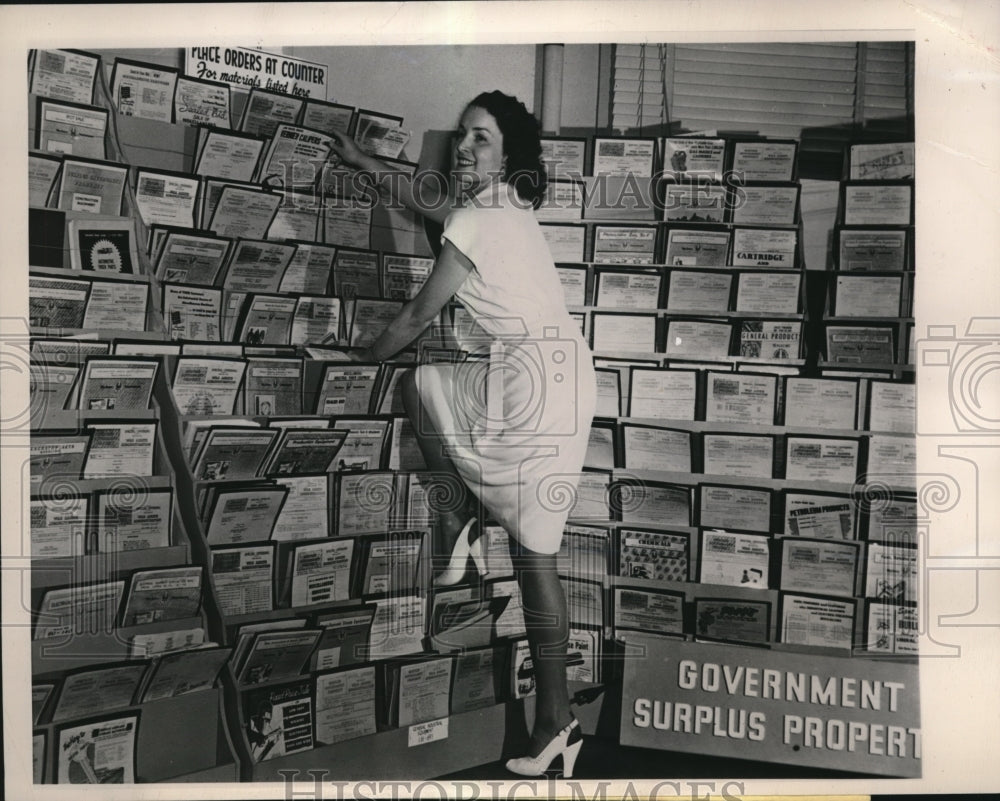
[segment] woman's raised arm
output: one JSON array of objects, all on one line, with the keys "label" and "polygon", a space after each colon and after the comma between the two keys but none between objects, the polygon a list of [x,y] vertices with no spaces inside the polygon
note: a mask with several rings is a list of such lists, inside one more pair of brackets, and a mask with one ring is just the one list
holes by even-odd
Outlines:
[{"label": "woman's raised arm", "polygon": [[345,164],[356,171],[372,174],[378,187],[386,191],[394,201],[442,225],[451,210],[451,205],[446,176],[440,175],[431,180],[411,178],[382,161],[364,153],[353,139],[340,133],[333,133],[334,150]]}]

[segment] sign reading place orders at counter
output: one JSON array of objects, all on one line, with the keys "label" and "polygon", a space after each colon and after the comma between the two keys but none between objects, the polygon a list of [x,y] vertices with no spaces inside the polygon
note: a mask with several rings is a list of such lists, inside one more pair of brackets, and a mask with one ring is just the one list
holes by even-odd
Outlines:
[{"label": "sign reading place orders at counter", "polygon": [[254,87],[296,96],[326,99],[328,66],[297,58],[241,47],[204,46],[185,48],[184,75],[228,84],[237,89],[248,90]]}]

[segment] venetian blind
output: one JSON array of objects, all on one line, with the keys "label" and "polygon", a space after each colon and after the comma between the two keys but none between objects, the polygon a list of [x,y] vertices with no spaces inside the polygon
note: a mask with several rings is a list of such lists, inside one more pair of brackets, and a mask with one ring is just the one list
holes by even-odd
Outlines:
[{"label": "venetian blind", "polygon": [[671,121],[685,130],[747,130],[774,137],[799,137],[803,131],[892,119],[898,121],[911,114],[912,89],[907,76],[912,74],[912,46],[903,42],[825,43],[711,44],[622,44],[615,47],[612,107],[612,128],[633,133]]},{"label": "venetian blind", "polygon": [[650,126],[657,126],[667,122],[667,111],[664,100],[664,89],[666,77],[668,44],[620,44],[615,46],[613,65],[612,101],[611,118],[613,128],[623,131],[632,131]]},{"label": "venetian blind", "polygon": [[913,95],[912,81],[914,50],[912,44],[904,42],[868,42],[860,50],[860,60],[858,96],[859,115],[869,129],[876,129],[904,137],[912,137]]}]

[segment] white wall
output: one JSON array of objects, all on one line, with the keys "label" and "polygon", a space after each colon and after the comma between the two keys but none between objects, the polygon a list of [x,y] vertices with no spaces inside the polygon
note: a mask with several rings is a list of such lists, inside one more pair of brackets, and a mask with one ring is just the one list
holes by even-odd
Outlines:
[{"label": "white wall", "polygon": [[533,111],[536,57],[534,45],[469,46],[297,47],[282,48],[285,54],[329,65],[329,99],[341,103],[404,116],[404,129],[411,130],[413,137],[403,153],[407,159],[429,167],[447,153],[445,137],[454,127],[465,104],[480,92],[498,89],[521,99]]},{"label": "white wall", "polygon": [[[496,89],[518,96],[539,117],[541,108],[535,108],[536,89],[540,84],[540,46],[528,45],[454,45],[361,47],[298,47],[266,48],[271,52],[279,52],[330,66],[327,100],[404,116],[404,127],[414,135],[403,155],[426,166],[443,156],[443,134],[452,130],[465,103],[480,92]],[[564,46],[562,127],[593,128],[605,123],[607,98],[599,99],[600,77],[599,44],[573,44]],[[183,50],[176,48],[101,50],[109,76],[115,55],[183,68]],[[439,132],[423,142],[427,131]]]}]

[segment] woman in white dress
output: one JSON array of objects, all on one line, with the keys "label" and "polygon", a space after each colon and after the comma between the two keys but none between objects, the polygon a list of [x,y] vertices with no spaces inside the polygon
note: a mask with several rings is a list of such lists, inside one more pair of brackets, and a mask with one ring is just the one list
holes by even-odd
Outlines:
[{"label": "woman in white dress", "polygon": [[454,140],[452,175],[459,199],[428,198],[427,185],[379,179],[387,166],[363,154],[347,137],[337,137],[336,153],[351,167],[372,172],[398,202],[444,225],[440,251],[427,282],[370,347],[355,357],[383,361],[405,347],[433,323],[453,296],[464,306],[474,326],[456,333],[462,348],[479,357],[457,364],[423,364],[403,379],[404,399],[428,468],[458,478],[459,501],[439,513],[438,533],[449,556],[447,568],[434,581],[438,587],[461,581],[470,560],[483,573],[483,541],[479,536],[475,501],[464,493],[466,487],[510,535],[536,681],[536,717],[527,756],[507,761],[507,768],[522,775],[539,775],[561,754],[564,776],[570,777],[582,739],[570,709],[565,669],[568,618],[566,602],[556,569],[556,557],[585,456],[596,394],[592,357],[577,324],[566,311],[557,271],[533,212],[545,189],[538,123],[517,99],[496,91],[477,96],[464,110]]}]

